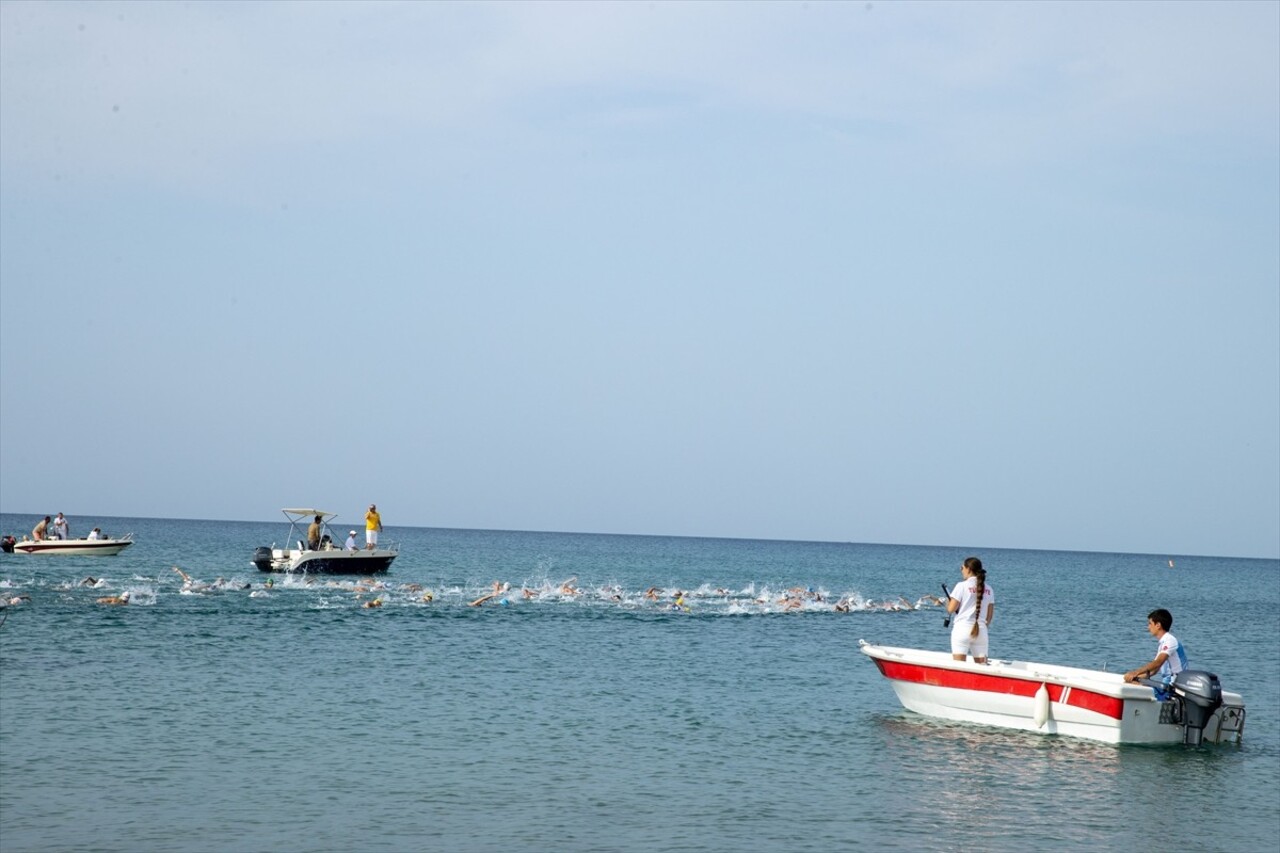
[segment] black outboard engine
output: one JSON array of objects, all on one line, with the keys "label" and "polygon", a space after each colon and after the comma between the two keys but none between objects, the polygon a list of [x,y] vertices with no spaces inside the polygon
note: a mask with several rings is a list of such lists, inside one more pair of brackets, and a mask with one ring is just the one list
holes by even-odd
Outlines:
[{"label": "black outboard engine", "polygon": [[271,571],[272,557],[272,548],[263,546],[256,549],[251,562],[260,570],[266,572]]},{"label": "black outboard engine", "polygon": [[1169,688],[1182,704],[1182,723],[1184,735],[1184,744],[1194,746],[1201,745],[1205,727],[1214,713],[1223,704],[1222,691],[1218,677],[1214,674],[1205,671],[1185,670],[1176,675]]}]

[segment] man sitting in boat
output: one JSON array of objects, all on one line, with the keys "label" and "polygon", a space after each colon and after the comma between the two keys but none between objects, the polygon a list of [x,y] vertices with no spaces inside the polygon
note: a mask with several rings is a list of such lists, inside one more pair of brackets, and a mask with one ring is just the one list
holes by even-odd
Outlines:
[{"label": "man sitting in boat", "polygon": [[1158,639],[1157,654],[1155,659],[1143,666],[1124,674],[1124,680],[1131,683],[1143,678],[1152,678],[1164,684],[1171,683],[1175,675],[1187,668],[1187,659],[1185,650],[1177,639],[1170,633],[1173,617],[1167,609],[1159,608],[1148,614],[1148,632]]},{"label": "man sitting in boat", "polygon": [[87,536],[87,540],[94,541],[99,540],[103,538],[101,530],[99,527],[95,527]]}]

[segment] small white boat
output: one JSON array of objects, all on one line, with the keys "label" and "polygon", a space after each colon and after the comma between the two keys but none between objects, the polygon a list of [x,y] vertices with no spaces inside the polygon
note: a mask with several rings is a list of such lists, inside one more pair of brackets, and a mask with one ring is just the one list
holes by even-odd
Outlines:
[{"label": "small white boat", "polygon": [[[335,513],[309,508],[286,508],[282,511],[290,523],[284,546],[262,546],[255,550],[251,563],[263,572],[369,575],[386,572],[398,554],[398,544],[390,543],[366,550],[362,541],[355,551],[347,551],[331,532],[328,522],[337,517]],[[306,532],[312,519],[318,516],[321,520],[321,535],[314,548],[307,540]]]},{"label": "small white boat", "polygon": [[1178,674],[1163,700],[1158,698],[1152,682],[1126,683],[1122,674],[1039,663],[991,659],[985,664],[954,660],[950,653],[874,645],[860,639],[860,651],[871,659],[890,683],[903,707],[926,716],[1048,734],[1059,734],[1112,743],[1137,744],[1240,742],[1246,718],[1242,696],[1222,690],[1215,674],[1190,669]]},{"label": "small white boat", "polygon": [[22,540],[13,542],[13,552],[27,554],[84,556],[85,555],[116,555],[133,544],[132,533],[116,538],[84,539],[68,539]]}]

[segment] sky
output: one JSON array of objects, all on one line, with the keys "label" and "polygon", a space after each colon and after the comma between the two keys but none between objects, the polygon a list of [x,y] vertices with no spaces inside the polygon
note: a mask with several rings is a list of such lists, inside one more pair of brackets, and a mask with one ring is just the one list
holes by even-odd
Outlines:
[{"label": "sky", "polygon": [[280,507],[317,506],[354,521],[375,501],[389,530],[398,525],[1265,557],[1280,557],[1280,2],[1162,3],[641,3],[34,3],[0,0],[0,511],[44,515],[280,520]]}]

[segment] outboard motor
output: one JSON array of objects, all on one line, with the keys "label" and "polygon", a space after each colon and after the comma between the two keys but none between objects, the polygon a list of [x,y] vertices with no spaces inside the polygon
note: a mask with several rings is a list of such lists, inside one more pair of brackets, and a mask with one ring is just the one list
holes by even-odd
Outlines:
[{"label": "outboard motor", "polygon": [[256,549],[251,562],[261,571],[268,572],[271,570],[272,556],[272,548],[263,546]]},{"label": "outboard motor", "polygon": [[1185,670],[1175,676],[1169,688],[1182,705],[1182,723],[1184,735],[1184,744],[1194,746],[1202,745],[1203,731],[1213,714],[1223,705],[1222,691],[1218,677],[1214,674],[1205,671]]}]

